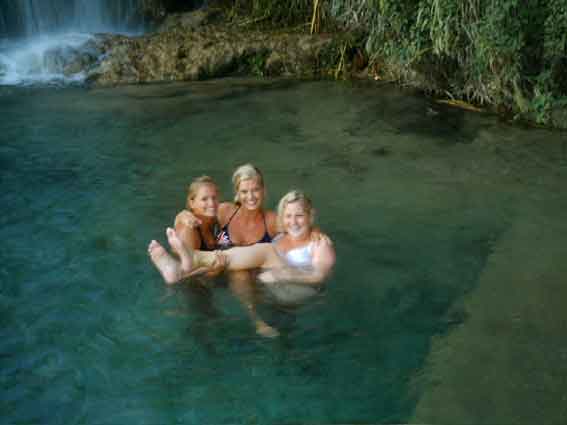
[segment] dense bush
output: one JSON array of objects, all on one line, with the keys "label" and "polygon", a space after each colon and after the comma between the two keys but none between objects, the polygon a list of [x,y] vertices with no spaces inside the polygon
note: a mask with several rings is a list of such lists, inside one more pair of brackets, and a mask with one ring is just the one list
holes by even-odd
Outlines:
[{"label": "dense bush", "polygon": [[[541,122],[546,122],[553,107],[557,104],[564,104],[567,97],[567,79],[563,76],[567,65],[567,0],[319,0],[328,23],[332,20],[341,22],[346,30],[363,29],[367,33],[365,49],[371,63],[382,63],[390,68],[390,75],[402,80],[411,80],[416,70],[433,74],[432,78],[436,83],[429,88],[469,102],[498,106],[522,115],[529,115]],[[262,18],[279,25],[293,25],[311,20],[315,0],[237,0],[232,3],[256,18]]]},{"label": "dense bush", "polygon": [[405,79],[410,71],[421,64],[427,64],[442,77],[440,89],[455,97],[483,104],[504,106],[516,112],[533,115],[538,121],[545,122],[554,103],[563,103],[567,92],[566,79],[562,74],[567,58],[567,2],[562,0],[346,0],[333,0],[330,5],[334,14],[348,26],[364,25],[368,29],[367,52],[371,57],[385,61],[397,68],[399,79]]}]

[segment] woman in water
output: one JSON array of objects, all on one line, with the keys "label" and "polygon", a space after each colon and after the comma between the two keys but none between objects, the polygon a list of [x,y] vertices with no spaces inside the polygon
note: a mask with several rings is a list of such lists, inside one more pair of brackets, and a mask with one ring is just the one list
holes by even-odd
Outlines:
[{"label": "woman in water", "polygon": [[[219,261],[218,256],[224,257],[222,261],[228,271],[248,270],[260,268],[265,270],[257,277],[269,288],[276,289],[284,282],[309,288],[316,292],[335,264],[335,253],[332,243],[325,238],[315,241],[311,237],[315,213],[310,200],[301,191],[291,191],[279,201],[277,221],[284,234],[271,244],[257,244],[245,247],[234,247],[221,252],[209,252],[189,249],[185,246],[174,229],[168,228],[166,232],[171,249],[179,256],[179,261],[173,259],[157,241],[152,241],[148,248],[149,254],[167,283],[174,283],[179,277],[192,275],[195,271],[215,266]],[[169,257],[169,261],[161,261],[161,257]]]},{"label": "woman in water", "polygon": [[[257,243],[270,243],[277,233],[277,221],[276,214],[272,211],[264,209],[265,193],[264,179],[260,170],[251,164],[245,164],[238,167],[233,174],[232,179],[235,194],[233,202],[224,202],[219,205],[217,216],[217,221],[220,226],[220,232],[217,237],[216,243],[218,249],[226,249],[236,246],[248,246]],[[251,270],[240,270],[229,273],[229,285],[231,290],[245,308],[255,326],[258,333],[267,337],[277,336],[277,331],[261,319],[256,312],[256,299],[254,280]],[[201,219],[189,210],[178,214],[175,222],[187,228],[201,225]]]},{"label": "woman in water", "polygon": [[212,251],[217,248],[216,239],[218,231],[218,225],[217,216],[219,205],[218,187],[211,177],[206,176],[202,176],[193,180],[188,189],[186,207],[193,215],[199,219],[199,225],[195,227],[186,225],[179,213],[175,220],[175,230],[183,242],[190,248],[206,251]]},{"label": "woman in water", "polygon": [[[175,231],[184,246],[189,249],[197,249],[203,251],[212,251],[216,249],[216,238],[218,231],[218,227],[217,216],[219,204],[218,187],[212,178],[208,176],[201,176],[193,180],[189,186],[186,204],[186,208],[199,220],[198,226],[189,226],[185,224],[180,215],[175,218]],[[155,259],[163,264],[155,264],[160,268],[168,268],[167,262],[174,260],[170,257],[165,255],[160,255],[160,248],[157,248]],[[223,261],[220,257],[218,261]],[[200,270],[193,273],[197,274]]]}]

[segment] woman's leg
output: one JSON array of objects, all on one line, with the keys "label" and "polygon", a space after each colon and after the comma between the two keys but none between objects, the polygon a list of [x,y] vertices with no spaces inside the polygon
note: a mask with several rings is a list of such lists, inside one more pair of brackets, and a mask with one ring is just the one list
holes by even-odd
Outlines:
[{"label": "woman's leg", "polygon": [[179,256],[179,262],[174,258],[155,240],[150,243],[148,251],[154,264],[168,284],[174,284],[189,276],[210,270],[217,262],[219,254],[226,259],[226,269],[230,271],[247,270],[261,268],[271,268],[284,265],[271,244],[257,244],[246,247],[235,247],[225,251],[210,252],[193,250],[185,246],[173,228],[167,228],[166,232],[168,241],[173,252]]},{"label": "woman's leg", "polygon": [[[273,248],[272,244],[265,243],[242,247],[234,247],[224,251],[220,254],[226,258],[227,262],[226,268],[231,271],[242,270],[247,270],[259,268],[271,268],[283,265],[282,261]],[[179,256],[181,263],[181,268],[188,273],[194,274],[199,268],[207,268],[214,264],[218,252],[211,252],[192,250],[185,246],[173,228],[168,228],[166,231],[169,243],[175,253]]]},{"label": "woman's leg", "polygon": [[184,277],[181,268],[181,263],[170,255],[156,240],[152,240],[147,248],[152,261],[160,273],[167,284],[173,284],[179,282]]},{"label": "woman's leg", "polygon": [[254,284],[250,271],[241,270],[239,271],[232,271],[229,275],[229,287],[236,298],[241,302],[254,325],[258,334],[265,337],[276,337],[280,334],[276,329],[272,327],[259,317],[256,310],[256,293]]},{"label": "woman's leg", "polygon": [[152,261],[164,279],[167,284],[174,284],[192,275],[197,274],[202,271],[207,271],[214,265],[217,258],[215,252],[209,252],[193,251],[187,248],[173,229],[168,228],[166,232],[168,240],[173,252],[179,256],[179,261],[165,250],[165,248],[153,239],[147,248]]},{"label": "woman's leg", "polygon": [[262,268],[268,268],[281,267],[284,265],[271,243],[261,243],[249,246],[241,247],[234,247],[222,252],[222,254],[226,256],[228,270],[246,270]]}]

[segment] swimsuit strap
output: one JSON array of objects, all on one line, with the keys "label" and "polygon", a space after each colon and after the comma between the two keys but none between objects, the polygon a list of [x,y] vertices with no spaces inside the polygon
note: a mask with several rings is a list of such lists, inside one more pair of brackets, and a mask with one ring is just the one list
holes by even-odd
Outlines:
[{"label": "swimsuit strap", "polygon": [[232,220],[239,210],[242,205],[238,205],[236,209],[230,217],[228,221],[219,231],[215,236],[216,241],[218,246],[222,249],[227,249],[233,246],[233,244],[230,238],[229,229],[229,225]]},{"label": "swimsuit strap", "polygon": [[228,228],[228,226],[241,207],[241,205],[238,205],[237,209],[234,212],[230,217],[228,221],[223,228],[229,229]]},{"label": "swimsuit strap", "polygon": [[263,235],[262,238],[256,243],[267,243],[272,242],[272,238],[268,231],[267,223],[266,221],[266,217],[265,213],[263,213],[263,217],[264,227],[265,230]]}]

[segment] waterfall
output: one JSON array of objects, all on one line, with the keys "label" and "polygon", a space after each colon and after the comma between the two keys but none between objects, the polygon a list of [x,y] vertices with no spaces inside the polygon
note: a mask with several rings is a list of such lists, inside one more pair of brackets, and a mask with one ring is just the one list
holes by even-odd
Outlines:
[{"label": "waterfall", "polygon": [[93,33],[115,33],[138,34],[144,31],[143,7],[147,0],[14,0],[10,1],[0,0],[0,84],[23,84],[40,82],[81,80],[83,73],[78,71],[72,75],[62,70],[61,63],[65,62],[70,55],[76,55],[91,38]]},{"label": "waterfall", "polygon": [[140,32],[143,28],[143,18],[141,12],[144,0],[16,0],[11,2],[5,2],[0,8],[0,36],[18,36],[31,37],[48,34],[71,32]]}]

